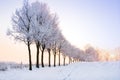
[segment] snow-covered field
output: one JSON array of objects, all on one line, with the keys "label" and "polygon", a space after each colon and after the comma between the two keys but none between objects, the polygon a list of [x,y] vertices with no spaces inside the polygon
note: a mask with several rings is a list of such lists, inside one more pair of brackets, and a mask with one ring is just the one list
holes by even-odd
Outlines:
[{"label": "snow-covered field", "polygon": [[74,63],[67,66],[55,67],[56,68],[52,67],[50,68],[48,67],[36,69],[37,68],[33,68],[33,71],[29,71],[29,70],[25,68],[23,69],[9,69],[6,71],[0,71],[0,80],[120,80],[120,62],[80,62],[78,63]]}]

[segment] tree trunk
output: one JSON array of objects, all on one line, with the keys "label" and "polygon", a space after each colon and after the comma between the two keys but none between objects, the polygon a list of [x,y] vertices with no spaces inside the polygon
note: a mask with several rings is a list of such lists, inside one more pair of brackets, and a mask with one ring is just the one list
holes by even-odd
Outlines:
[{"label": "tree trunk", "polygon": [[60,65],[60,49],[59,51],[59,67]]},{"label": "tree trunk", "polygon": [[32,70],[32,66],[31,55],[30,44],[29,40],[27,46],[28,46],[29,58],[29,70]]},{"label": "tree trunk", "polygon": [[42,49],[41,60],[41,66],[44,67],[43,56],[43,51]]},{"label": "tree trunk", "polygon": [[49,68],[51,65],[50,61],[51,63],[51,58],[50,49],[46,49],[48,50],[49,57],[48,58],[49,65],[48,63]]},{"label": "tree trunk", "polygon": [[40,48],[39,40],[36,44],[37,51],[36,60],[36,67],[39,68],[39,46]]},{"label": "tree trunk", "polygon": [[71,62],[71,58],[69,56],[69,65]]},{"label": "tree trunk", "polygon": [[64,67],[65,65],[65,61],[66,57],[64,55],[63,59],[64,57],[63,62]]},{"label": "tree trunk", "polygon": [[45,45],[42,45],[42,49],[41,60],[41,66],[44,67],[44,61],[43,63],[44,57],[44,55]]},{"label": "tree trunk", "polygon": [[54,53],[54,68],[56,65],[56,50]]},{"label": "tree trunk", "polygon": [[74,63],[75,61],[73,58],[72,62]]}]

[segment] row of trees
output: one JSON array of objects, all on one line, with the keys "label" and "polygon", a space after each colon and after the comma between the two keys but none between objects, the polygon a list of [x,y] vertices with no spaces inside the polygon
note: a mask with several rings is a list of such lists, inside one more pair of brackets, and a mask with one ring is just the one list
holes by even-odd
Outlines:
[{"label": "row of trees", "polygon": [[[8,35],[13,36],[15,40],[19,40],[24,42],[27,46],[29,55],[29,70],[32,70],[31,52],[31,44],[35,44],[36,46],[36,51],[37,49],[36,56],[36,67],[39,68],[39,54],[41,51],[41,66],[44,67],[43,57],[45,53],[45,51],[47,51],[49,55],[48,59],[49,61],[49,68],[51,65],[51,53],[55,54],[54,55],[54,66],[56,66],[56,54],[60,55],[59,56],[59,66],[60,64],[60,56],[61,54],[64,55],[64,62],[67,55],[68,57],[69,55],[69,59],[79,60],[86,61],[86,58],[87,54],[84,53],[90,53],[90,51],[94,51],[90,54],[88,56],[92,55],[92,53],[96,53],[93,48],[89,48],[86,52],[77,48],[76,48],[69,43],[64,37],[61,32],[60,28],[59,27],[58,16],[54,13],[51,12],[47,4],[45,3],[41,3],[37,1],[30,4],[29,4],[28,0],[24,0],[24,3],[22,8],[17,10],[16,11],[12,18],[13,26],[11,30],[8,30]],[[95,56],[94,56],[95,58],[97,57]],[[91,58],[90,59],[91,61]]]},{"label": "row of trees", "polygon": [[54,54],[54,65],[55,67],[56,55],[58,50],[59,54],[61,53],[61,48],[63,44],[65,41],[64,37],[62,35],[58,26],[58,18],[56,14],[55,13],[51,13],[49,8],[46,3],[40,3],[37,1],[31,4],[26,0],[24,2],[24,3],[23,7],[21,9],[17,10],[16,11],[12,18],[13,26],[12,30],[10,30],[9,29],[8,34],[12,36],[17,40],[23,41],[27,46],[28,47],[29,57],[29,70],[32,70],[31,52],[31,51],[30,47],[33,42],[36,46],[37,51],[36,60],[36,67],[39,68],[39,54],[41,50],[41,64],[43,68],[44,66],[43,58],[45,49],[48,51],[49,57],[49,66],[51,66],[50,61],[50,59],[51,49]]}]

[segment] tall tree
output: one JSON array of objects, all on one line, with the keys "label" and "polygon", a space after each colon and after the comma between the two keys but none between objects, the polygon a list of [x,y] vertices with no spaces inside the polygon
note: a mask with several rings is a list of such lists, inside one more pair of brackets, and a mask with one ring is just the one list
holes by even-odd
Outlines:
[{"label": "tall tree", "polygon": [[64,45],[65,41],[65,39],[63,35],[62,34],[61,32],[58,36],[60,36],[58,38],[57,47],[58,51],[57,49],[58,53],[58,64],[60,67],[61,55],[61,50]]},{"label": "tall tree", "polygon": [[17,40],[23,41],[27,46],[28,47],[29,57],[29,70],[32,70],[32,66],[31,55],[31,51],[30,46],[32,42],[32,28],[31,23],[32,25],[31,21],[32,23],[32,18],[33,14],[32,16],[31,13],[30,6],[27,0],[24,0],[24,3],[22,8],[18,10],[16,10],[16,11],[12,18],[13,26],[11,31],[10,32],[11,34],[10,35],[12,36]]},{"label": "tall tree", "polygon": [[[52,30],[49,34],[49,35],[46,40],[46,46],[49,56],[48,58],[49,62],[49,68],[51,65],[51,60],[50,62],[51,58],[50,60],[51,56],[51,53],[49,52],[53,51],[54,53],[58,52],[54,50],[57,50],[55,49],[56,47],[55,48],[56,44],[54,43],[58,43],[55,41],[57,41],[59,36],[58,33],[60,33],[60,31],[58,27],[57,26],[53,26],[55,27],[52,27]],[[57,24],[56,21],[56,20],[54,20],[55,22],[53,23]],[[54,57],[56,56],[55,54]],[[55,58],[54,60],[56,60]],[[54,61],[54,63],[55,63],[55,62]]]},{"label": "tall tree", "polygon": [[[34,16],[33,21],[32,19],[33,23],[33,27],[36,29],[33,29],[34,34],[33,32],[33,34],[34,40],[36,44],[36,45],[40,45],[38,46],[37,47],[37,57],[36,64],[37,62],[36,67],[39,67],[39,51],[38,51],[40,47],[41,53],[41,63],[42,67],[44,67],[44,63],[43,60],[44,60],[43,58],[44,52],[47,46],[45,45],[49,42],[47,41],[50,40],[55,32],[57,25],[58,27],[57,16],[53,13],[51,13],[49,8],[47,4],[45,3],[41,3],[37,1],[33,3],[32,4],[32,8]],[[47,48],[50,54],[50,48]]]},{"label": "tall tree", "polygon": [[55,33],[54,36],[52,43],[52,49],[54,57],[53,56],[54,60],[53,58],[54,64],[54,68],[56,65],[56,57],[58,50],[58,46],[59,38],[61,33],[60,32],[58,28],[56,31],[56,35]]}]

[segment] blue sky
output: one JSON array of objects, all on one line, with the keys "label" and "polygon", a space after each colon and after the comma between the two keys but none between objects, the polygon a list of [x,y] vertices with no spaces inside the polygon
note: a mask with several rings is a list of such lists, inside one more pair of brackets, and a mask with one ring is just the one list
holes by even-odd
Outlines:
[{"label": "blue sky", "polygon": [[[55,0],[37,0],[39,1],[46,2],[50,6],[51,10],[57,13],[59,17],[60,25],[61,28],[63,33],[70,42],[75,45],[79,47],[81,47],[87,44],[90,44],[94,46],[106,48],[111,48],[118,47],[120,44],[120,36],[119,38],[120,30],[120,1],[118,0],[59,0],[61,1]],[[16,8],[20,8],[22,6],[23,0],[8,0],[4,1],[1,1],[0,4],[0,12],[1,10],[0,19],[0,25],[1,29],[0,32],[5,35],[6,31],[7,28],[11,26],[11,17],[13,13],[14,13]],[[31,2],[37,1],[35,0],[28,0]]]},{"label": "blue sky", "polygon": [[[86,44],[90,44],[96,47],[99,47],[105,49],[113,49],[120,46],[120,5],[120,0],[58,0],[37,0],[39,1],[46,2],[49,6],[52,11],[57,13],[56,14],[59,16],[60,27],[62,31],[62,32],[65,36],[71,43],[72,44],[80,48],[84,47]],[[12,25],[11,24],[11,19],[12,15],[15,11],[16,7],[17,9],[22,7],[23,0],[1,0],[0,3],[0,48],[6,48],[1,46],[7,46],[7,42],[18,47],[16,48],[21,48],[17,45],[13,43],[15,42],[10,42],[11,40],[6,35],[6,31],[9,26],[9,29]],[[37,1],[35,0],[28,0],[31,2]],[[4,53],[3,52],[0,52],[0,53]],[[7,52],[4,52],[5,53],[7,54]],[[16,43],[19,44],[19,43],[20,42]],[[5,49],[1,50],[3,51]],[[14,51],[13,53],[15,53]]]},{"label": "blue sky", "polygon": [[[50,7],[57,13],[60,19],[60,27],[61,27],[64,34],[69,41],[73,44],[81,48],[82,46],[83,48],[86,44],[90,44],[94,46],[107,49],[111,49],[119,46],[120,44],[120,40],[119,36],[120,32],[120,1],[118,0],[59,0],[61,1],[53,0],[42,0],[43,2],[47,2]],[[31,0],[33,1],[35,0]]]}]

